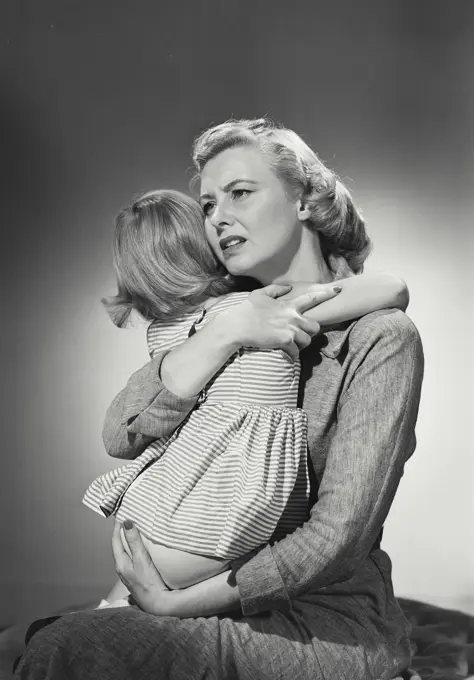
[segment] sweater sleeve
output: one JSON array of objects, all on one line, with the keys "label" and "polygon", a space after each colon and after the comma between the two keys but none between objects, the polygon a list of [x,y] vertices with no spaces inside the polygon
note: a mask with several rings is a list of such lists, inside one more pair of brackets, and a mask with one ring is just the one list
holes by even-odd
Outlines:
[{"label": "sweater sleeve", "polygon": [[250,615],[273,609],[291,609],[291,601],[304,593],[350,579],[367,556],[385,521],[403,472],[404,464],[415,449],[415,426],[418,410],[423,372],[423,354],[420,338],[413,324],[403,315],[402,320],[385,317],[366,329],[366,336],[353,357],[355,369],[339,400],[335,433],[331,440],[316,502],[308,522],[278,543],[264,548],[234,571],[244,614]]},{"label": "sweater sleeve", "polygon": [[156,353],[150,361],[132,375],[124,388],[113,400],[107,411],[103,428],[103,440],[107,453],[114,457],[124,459],[133,459],[140,455],[153,440],[170,435],[195,406],[198,396],[184,399],[176,396],[165,387],[160,378],[161,363],[167,351]]}]

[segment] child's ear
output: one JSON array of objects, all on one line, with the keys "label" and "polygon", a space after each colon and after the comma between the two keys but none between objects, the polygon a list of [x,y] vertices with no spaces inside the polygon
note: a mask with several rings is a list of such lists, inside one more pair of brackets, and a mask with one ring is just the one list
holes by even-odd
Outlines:
[{"label": "child's ear", "polygon": [[297,205],[297,211],[298,219],[302,222],[307,221],[310,217],[311,216],[309,207],[308,206],[304,199],[299,199]]}]

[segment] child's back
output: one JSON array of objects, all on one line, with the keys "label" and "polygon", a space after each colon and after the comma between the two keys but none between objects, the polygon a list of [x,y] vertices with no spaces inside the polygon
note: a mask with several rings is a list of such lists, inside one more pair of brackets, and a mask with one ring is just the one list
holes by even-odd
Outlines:
[{"label": "child's back", "polygon": [[[307,470],[306,415],[297,405],[300,365],[283,352],[243,349],[232,357],[207,386],[195,408],[170,439],[153,443],[137,460],[124,467],[114,481],[110,474],[104,475],[100,494],[96,482],[91,487],[87,504],[97,510],[98,495],[102,497],[101,505],[107,515],[113,510],[119,520],[132,519],[145,536],[155,542],[175,549],[228,560],[242,555],[268,541],[278,527],[277,536],[284,535],[306,519],[309,488]],[[244,300],[248,293],[236,293],[220,298],[206,313],[202,310],[169,324],[152,323],[148,331],[149,350],[151,355],[177,346],[223,310]]]}]

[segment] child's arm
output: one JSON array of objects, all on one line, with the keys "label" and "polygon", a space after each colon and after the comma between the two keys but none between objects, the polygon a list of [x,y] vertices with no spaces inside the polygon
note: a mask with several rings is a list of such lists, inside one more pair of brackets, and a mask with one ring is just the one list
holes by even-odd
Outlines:
[{"label": "child's arm", "polygon": [[[300,297],[307,293],[314,293],[321,296],[316,305],[303,312],[304,317],[323,326],[328,326],[360,317],[377,310],[387,308],[397,308],[405,310],[408,304],[408,290],[404,281],[391,274],[384,272],[354,276],[328,284],[310,284],[300,283],[292,284],[292,290],[280,299],[289,301]],[[167,355],[164,359],[161,368],[161,379],[168,390],[182,398],[191,396],[199,393],[220,367],[243,345],[254,346],[250,339],[235,334],[235,326],[231,320],[232,310],[217,315],[207,326],[207,333],[201,330]],[[337,285],[342,289],[338,296],[332,292]],[[213,337],[214,343],[208,344],[209,334]],[[274,348],[279,347],[275,341]]]},{"label": "child's arm", "polygon": [[165,355],[161,365],[160,377],[167,390],[181,398],[190,398],[199,393],[216,373],[239,348],[240,343],[231,324],[222,323],[224,319],[220,313],[204,327],[204,328],[187,339],[180,345]]},{"label": "child's arm", "polygon": [[337,296],[327,300],[318,305],[307,310],[304,314],[306,318],[316,321],[322,326],[328,326],[358,318],[379,309],[396,308],[405,311],[408,305],[409,299],[408,289],[404,281],[394,275],[384,272],[363,274],[336,281],[329,284],[295,284],[294,289],[286,299],[293,296],[296,291],[299,295],[304,290],[299,288],[306,286],[307,291],[324,290],[337,286],[343,289]]},{"label": "child's arm", "polygon": [[286,294],[291,286],[273,285],[251,293],[245,301],[217,314],[207,325],[165,356],[161,365],[161,379],[167,390],[182,398],[188,398],[199,393],[231,356],[242,347],[256,347],[262,349],[282,349],[296,360],[300,349],[309,343],[309,338],[319,331],[319,324],[300,316],[309,308],[337,295],[333,286],[325,286],[323,290],[309,290],[307,286],[291,300],[283,301],[272,299]]}]

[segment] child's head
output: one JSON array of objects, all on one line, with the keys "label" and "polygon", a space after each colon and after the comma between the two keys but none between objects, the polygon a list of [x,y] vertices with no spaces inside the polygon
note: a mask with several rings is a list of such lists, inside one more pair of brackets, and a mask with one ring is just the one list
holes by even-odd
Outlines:
[{"label": "child's head", "polygon": [[206,239],[203,214],[198,202],[180,192],[169,190],[160,190],[142,194],[116,216],[113,248],[114,262],[118,286],[118,295],[103,301],[114,323],[118,326],[124,326],[134,308],[146,319],[172,319],[192,310],[206,299],[230,292],[232,285],[231,279],[225,278],[225,270],[219,265]]}]

